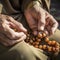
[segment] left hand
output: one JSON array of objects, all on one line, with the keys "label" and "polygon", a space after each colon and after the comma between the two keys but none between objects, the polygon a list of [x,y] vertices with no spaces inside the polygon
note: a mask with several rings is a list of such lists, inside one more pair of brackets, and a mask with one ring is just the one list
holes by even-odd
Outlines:
[{"label": "left hand", "polygon": [[37,33],[42,31],[46,32],[46,34],[50,35],[54,34],[55,30],[57,29],[58,25],[57,21],[54,19],[52,15],[51,15],[37,4],[31,7],[32,8],[27,8],[24,12],[24,14],[29,25],[32,30],[34,35],[35,35],[39,34]]},{"label": "left hand", "polygon": [[[0,14],[0,43],[4,45],[5,46],[11,46],[17,43],[26,39],[26,34],[25,34],[27,31],[22,24],[14,20],[15,19],[11,17],[6,15]],[[17,32],[14,30],[15,28],[17,31]]]},{"label": "left hand", "polygon": [[13,29],[19,30],[17,31],[20,32],[26,33],[27,31],[26,27],[25,29],[23,25],[15,20],[13,20],[15,19],[10,16],[1,14],[0,15],[0,33],[4,33],[9,39],[15,39],[20,38],[20,34],[19,36],[20,33],[15,32]]}]

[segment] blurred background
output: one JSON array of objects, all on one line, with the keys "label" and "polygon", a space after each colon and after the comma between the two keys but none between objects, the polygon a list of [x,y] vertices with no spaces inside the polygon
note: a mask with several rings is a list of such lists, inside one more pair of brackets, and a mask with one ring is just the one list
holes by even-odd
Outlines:
[{"label": "blurred background", "polygon": [[58,22],[59,23],[59,27],[58,27],[60,30],[60,0],[51,0],[51,10],[50,10],[52,15],[53,15]]}]

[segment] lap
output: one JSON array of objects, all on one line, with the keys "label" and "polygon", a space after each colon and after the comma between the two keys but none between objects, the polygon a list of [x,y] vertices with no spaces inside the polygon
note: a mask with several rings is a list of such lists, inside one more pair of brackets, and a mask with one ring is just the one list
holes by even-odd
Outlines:
[{"label": "lap", "polygon": [[[32,60],[30,59],[33,58],[33,60],[36,60],[36,56],[38,59],[44,60],[47,60],[47,57],[44,53],[43,55],[43,51],[35,48],[32,46],[31,46],[24,42],[21,42],[17,44],[10,48],[5,47],[1,45],[0,46],[1,50],[0,48],[0,54],[1,52],[0,58],[4,58],[4,60],[5,60],[6,57],[6,60],[10,60],[8,59],[12,60],[12,56],[14,60],[18,59],[16,60],[22,60],[22,57],[24,57],[24,59],[28,60],[28,59]],[[49,38],[54,39],[58,41],[59,42],[60,42],[59,38],[60,40],[59,34],[60,36],[60,30],[57,30],[54,35]],[[26,58],[27,57],[29,58]],[[43,59],[43,57],[44,57],[44,58]]]},{"label": "lap", "polygon": [[[28,49],[27,46],[24,42],[21,42],[12,47],[7,51],[5,53],[1,54],[0,59],[5,60],[5,59],[8,60],[25,60],[23,59],[29,60],[27,59],[31,60],[31,58],[34,60],[35,60],[35,59],[32,53],[31,52],[31,51],[28,46]],[[27,57],[27,58],[26,59],[26,57]]]},{"label": "lap", "polygon": [[[36,58],[40,59],[39,60],[44,60],[42,59],[47,60],[47,56],[43,54],[43,52],[31,46],[24,42],[21,42],[17,44],[4,53],[2,55],[1,53],[0,59],[2,60],[6,60],[4,59],[9,60],[9,59],[12,60],[33,60],[31,59],[36,60],[37,60]],[[44,58],[43,59],[43,57],[44,57]]]}]

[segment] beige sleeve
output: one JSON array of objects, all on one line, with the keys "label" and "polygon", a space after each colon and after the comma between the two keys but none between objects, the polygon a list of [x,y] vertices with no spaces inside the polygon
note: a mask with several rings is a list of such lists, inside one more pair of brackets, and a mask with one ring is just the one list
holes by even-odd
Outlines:
[{"label": "beige sleeve", "polygon": [[37,4],[37,3],[41,5],[41,0],[23,0],[22,7],[22,11],[24,11],[27,7],[31,7],[36,4]]},{"label": "beige sleeve", "polygon": [[29,6],[30,7],[36,4],[37,4],[37,1],[39,5],[40,3],[40,6],[48,11],[50,10],[50,0],[23,0],[22,7],[22,11],[23,11]]},{"label": "beige sleeve", "polygon": [[50,11],[50,6],[51,0],[40,0],[42,1],[42,5],[45,10]]},{"label": "beige sleeve", "polygon": [[3,3],[3,8],[5,9],[7,14],[12,14],[20,12],[16,10],[15,10],[11,4],[9,0],[1,0],[2,5]]}]

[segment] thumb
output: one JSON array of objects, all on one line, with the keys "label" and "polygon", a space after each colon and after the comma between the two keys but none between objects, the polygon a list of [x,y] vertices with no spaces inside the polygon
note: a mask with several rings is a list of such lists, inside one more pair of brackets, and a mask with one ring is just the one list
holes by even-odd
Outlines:
[{"label": "thumb", "polygon": [[30,28],[33,30],[31,31],[33,31],[37,30],[37,22],[29,12],[25,12],[25,16]]},{"label": "thumb", "polygon": [[58,26],[58,24],[56,20],[53,21],[53,26],[51,28],[51,35],[54,34]]},{"label": "thumb", "polygon": [[27,32],[27,29],[23,27],[23,25],[21,23],[17,24],[17,25],[11,22],[9,23],[10,25],[10,27],[16,29],[16,30],[21,32],[21,31],[25,33]]},{"label": "thumb", "polygon": [[20,31],[26,33],[27,33],[27,29],[20,23],[20,25],[18,29],[18,31]]}]

